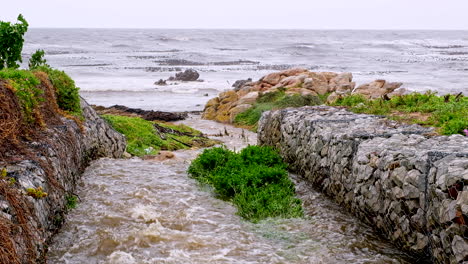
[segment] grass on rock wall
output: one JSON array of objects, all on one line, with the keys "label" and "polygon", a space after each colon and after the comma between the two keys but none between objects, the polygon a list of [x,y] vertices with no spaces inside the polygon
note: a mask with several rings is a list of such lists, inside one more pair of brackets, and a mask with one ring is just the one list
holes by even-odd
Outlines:
[{"label": "grass on rock wall", "polygon": [[445,97],[435,95],[437,94],[429,92],[423,94],[415,93],[394,97],[389,100],[378,99],[376,100],[368,100],[359,95],[352,95],[339,99],[332,106],[343,106],[348,107],[351,112],[382,115],[388,116],[388,118],[409,123],[414,123],[426,126],[436,127],[439,133],[445,135],[458,134],[462,134],[463,130],[468,128],[468,97],[449,95]]},{"label": "grass on rock wall", "polygon": [[310,95],[304,96],[298,94],[288,95],[284,93],[286,92],[279,90],[281,91],[272,92],[260,95],[256,102],[252,107],[241,113],[236,116],[234,120],[234,124],[250,127],[254,132],[257,128],[257,124],[263,112],[272,110],[276,109],[280,109],[290,107],[298,107],[314,105],[319,105],[324,103],[323,99],[319,97]]},{"label": "grass on rock wall", "polygon": [[216,142],[203,136],[201,132],[184,125],[176,125],[159,122],[154,122],[145,120],[139,117],[133,117],[114,115],[103,115],[102,117],[117,131],[125,135],[127,139],[127,152],[136,156],[153,155],[157,154],[160,150],[169,150],[186,149],[192,147],[213,146]]},{"label": "grass on rock wall", "polygon": [[53,69],[47,66],[41,66],[33,69],[37,71],[42,71],[48,74],[50,80],[56,90],[57,99],[57,103],[60,109],[64,110],[71,114],[76,115],[81,115],[80,99],[79,94],[79,88],[75,84],[74,80],[69,77],[64,71]]},{"label": "grass on rock wall", "polygon": [[39,79],[30,71],[25,70],[9,69],[8,68],[0,71],[0,79],[4,79],[8,81],[12,88],[15,94],[18,98],[21,105],[24,121],[27,123],[33,123],[35,120],[36,122],[34,113],[39,105],[44,99],[42,96],[44,92],[37,87],[40,83]]},{"label": "grass on rock wall", "polygon": [[238,214],[245,219],[255,222],[270,217],[279,217],[286,218],[301,217],[303,213],[300,200],[295,197],[294,186],[288,177],[287,166],[276,151],[269,147],[251,146],[244,148],[239,154],[222,147],[207,149],[196,159],[192,162],[188,170],[190,175],[201,182],[213,186],[215,191],[219,198],[233,202],[238,207]]}]

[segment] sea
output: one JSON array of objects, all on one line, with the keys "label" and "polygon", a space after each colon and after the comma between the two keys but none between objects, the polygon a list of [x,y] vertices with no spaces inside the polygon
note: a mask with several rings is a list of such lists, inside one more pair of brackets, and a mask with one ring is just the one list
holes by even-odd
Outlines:
[{"label": "sea", "polygon": [[[295,67],[301,67],[316,71],[351,72],[358,85],[378,79],[403,83],[403,87],[412,91],[423,92],[429,90],[442,94],[462,92],[468,96],[468,31],[367,31],[345,30],[224,30],[190,29],[58,29],[32,28],[26,33],[23,53],[23,66],[27,66],[27,60],[36,49],[45,49],[48,64],[69,74],[80,88],[80,93],[89,103],[106,106],[118,104],[150,110],[171,111],[202,111],[206,101],[223,91],[228,90],[236,80],[250,78],[256,80],[269,73]],[[170,84],[165,87],[153,84],[160,79],[166,79],[185,69],[196,69],[202,81]]]}]

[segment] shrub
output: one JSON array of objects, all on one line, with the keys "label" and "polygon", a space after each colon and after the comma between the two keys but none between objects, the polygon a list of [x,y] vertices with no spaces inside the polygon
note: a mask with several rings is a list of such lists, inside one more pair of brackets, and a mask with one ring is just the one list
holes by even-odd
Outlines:
[{"label": "shrub", "polygon": [[34,69],[40,67],[50,67],[47,63],[47,61],[43,58],[45,54],[44,50],[38,50],[33,54],[32,54],[31,58],[30,58],[28,66],[29,66],[29,69]]},{"label": "shrub", "polygon": [[6,68],[18,68],[19,66],[18,62],[22,62],[21,54],[23,46],[24,39],[24,35],[28,28],[28,24],[21,14],[20,14],[17,19],[20,23],[13,24],[6,22],[0,21],[0,70]]},{"label": "shrub", "polygon": [[79,89],[75,84],[75,82],[63,71],[53,69],[47,66],[38,66],[34,70],[42,71],[48,74],[50,80],[56,90],[57,99],[57,103],[60,109],[64,110],[72,114],[76,115],[80,115],[81,113]]},{"label": "shrub", "polygon": [[219,198],[231,201],[237,206],[239,215],[254,222],[270,217],[300,217],[303,213],[300,200],[295,197],[294,186],[288,177],[285,164],[277,152],[273,149],[269,147],[250,146],[244,149],[238,154],[223,147],[217,148],[207,149],[198,157],[192,162],[188,170],[189,174],[201,182],[213,186],[215,191]]},{"label": "shrub", "polygon": [[37,79],[32,72],[24,70],[9,69],[5,69],[0,71],[0,78],[3,79],[8,80],[20,102],[25,123],[32,123],[37,121],[35,117],[35,113],[39,104],[43,99],[42,97],[43,91],[37,87],[40,83],[39,79]]}]

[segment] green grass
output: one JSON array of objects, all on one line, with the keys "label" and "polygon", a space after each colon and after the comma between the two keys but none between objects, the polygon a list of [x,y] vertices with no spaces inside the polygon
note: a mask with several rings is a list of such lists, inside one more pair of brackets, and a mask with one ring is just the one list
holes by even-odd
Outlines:
[{"label": "green grass", "polygon": [[74,81],[63,71],[53,69],[47,66],[39,66],[33,70],[42,71],[47,73],[51,82],[56,89],[57,99],[57,103],[60,109],[64,110],[73,115],[80,116],[81,112],[79,92],[79,88],[76,86]]},{"label": "green grass", "polygon": [[9,82],[18,98],[21,105],[24,121],[27,123],[32,123],[35,121],[34,112],[40,102],[44,100],[43,96],[43,91],[37,87],[40,83],[39,79],[35,77],[33,73],[26,70],[7,69],[0,70],[0,78],[9,81]]},{"label": "green grass", "polygon": [[[201,136],[201,132],[184,125],[175,125],[148,121],[138,117],[132,117],[113,115],[103,115],[102,117],[117,131],[125,135],[127,139],[127,152],[136,156],[153,155],[157,154],[160,150],[169,150],[186,149],[192,146],[212,146],[217,142]],[[174,132],[163,133],[157,132],[154,126],[155,124],[172,130]]]},{"label": "green grass", "polygon": [[127,139],[127,152],[133,155],[139,156],[148,155],[152,155],[157,154],[163,143],[162,139],[157,135],[152,122],[145,120],[141,118],[112,115],[103,115],[102,117],[117,131],[125,135]]},{"label": "green grass", "polygon": [[438,96],[434,93],[429,92],[424,94],[414,93],[406,95],[394,97],[390,100],[384,100],[380,99],[374,100],[368,100],[359,95],[351,95],[337,100],[332,106],[343,106],[347,107],[352,111],[358,113],[374,114],[379,115],[384,115],[394,120],[436,127],[439,132],[444,135],[462,134],[464,129],[468,128],[468,97],[462,97],[456,98],[452,94],[446,100],[443,96]]},{"label": "green grass", "polygon": [[65,197],[66,201],[66,209],[68,210],[75,209],[77,206],[78,201],[78,197],[75,195],[68,195]]},{"label": "green grass", "polygon": [[275,217],[290,218],[303,216],[303,211],[301,205],[301,201],[295,197],[294,188],[293,183],[289,180],[286,168],[287,166],[276,151],[269,147],[250,146],[243,149],[240,153],[236,153],[225,148],[214,148],[205,150],[200,156],[191,163],[188,172],[192,177],[203,183],[213,186],[215,191],[219,198],[233,202],[237,206],[239,215],[248,220],[255,222],[270,217]]},{"label": "green grass", "polygon": [[304,96],[297,94],[290,95],[286,95],[282,89],[280,91],[268,93],[261,95],[253,106],[245,111],[239,114],[235,117],[234,122],[237,125],[247,126],[252,128],[255,132],[258,122],[263,112],[272,110],[276,109],[280,109],[290,107],[299,107],[311,105],[318,105],[324,103],[324,98],[315,96]]}]

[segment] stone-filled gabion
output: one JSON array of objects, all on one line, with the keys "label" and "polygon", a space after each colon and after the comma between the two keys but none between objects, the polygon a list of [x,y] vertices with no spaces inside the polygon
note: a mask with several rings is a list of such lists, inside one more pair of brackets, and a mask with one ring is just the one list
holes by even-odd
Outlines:
[{"label": "stone-filled gabion", "polygon": [[460,263],[468,259],[468,138],[461,135],[443,136],[433,136],[432,129],[414,125],[403,125],[378,116],[351,113],[343,109],[324,106],[318,106],[272,111],[264,113],[259,123],[258,140],[260,145],[269,145],[277,147],[293,171],[301,175],[361,219],[369,224],[399,247],[414,254],[429,257],[434,263]]}]

